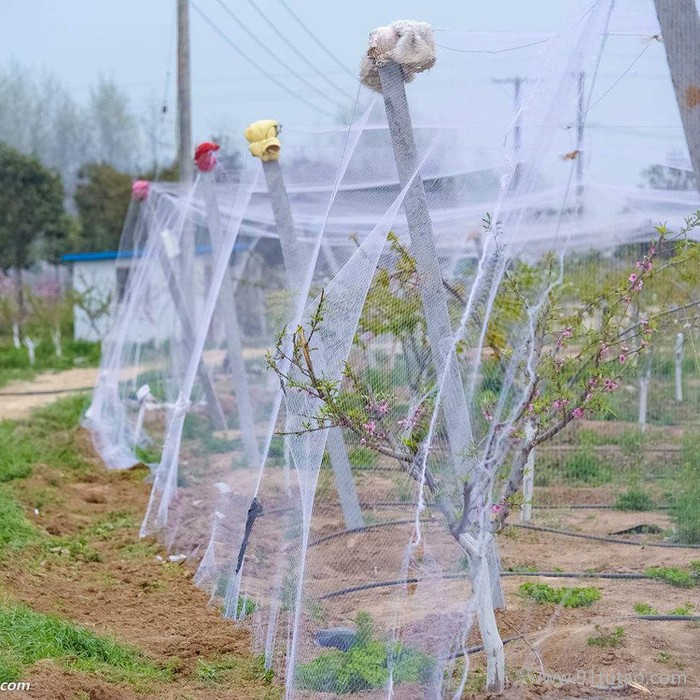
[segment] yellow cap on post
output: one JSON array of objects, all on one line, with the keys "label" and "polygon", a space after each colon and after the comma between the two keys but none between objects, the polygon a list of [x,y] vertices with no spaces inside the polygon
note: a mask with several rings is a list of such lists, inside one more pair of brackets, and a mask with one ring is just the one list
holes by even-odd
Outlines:
[{"label": "yellow cap on post", "polygon": [[279,160],[281,145],[279,139],[277,138],[281,128],[279,124],[276,120],[261,120],[251,124],[245,131],[245,137],[250,142],[249,150],[252,155],[259,158],[264,162]]}]

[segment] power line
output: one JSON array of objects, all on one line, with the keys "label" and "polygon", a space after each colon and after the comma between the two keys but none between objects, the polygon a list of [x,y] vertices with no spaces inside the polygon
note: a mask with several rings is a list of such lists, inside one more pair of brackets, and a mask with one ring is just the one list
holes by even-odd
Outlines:
[{"label": "power line", "polygon": [[[258,37],[246,24],[242,22],[223,0],[214,0],[234,22],[271,58],[275,61],[279,61],[279,56],[273,51],[262,41]],[[331,97],[322,90],[288,66],[286,66],[287,70],[310,90],[337,108],[342,108],[343,106],[339,104]]]},{"label": "power line", "polygon": [[595,102],[589,106],[586,111],[586,115],[610,93],[631,70],[647,50],[654,40],[653,38],[647,42],[642,50],[625,70]]},{"label": "power line", "polygon": [[541,40],[521,45],[501,49],[489,50],[465,49],[461,49],[440,44],[435,43],[437,47],[447,50],[460,53],[494,54],[498,54],[522,49],[546,43],[552,40],[550,38]]},{"label": "power line", "polygon": [[280,39],[308,66],[320,77],[326,82],[337,90],[347,98],[352,100],[352,95],[346,91],[336,83],[329,78],[326,74],[319,70],[315,64],[307,58],[305,54],[297,48],[295,44],[288,39],[258,6],[255,0],[247,0],[248,4],[251,5],[256,12],[271,28]]},{"label": "power line", "polygon": [[322,50],[338,65],[348,74],[357,80],[357,76],[344,65],[320,40],[316,35],[301,19],[290,7],[285,0],[277,0],[303,29],[316,45]]},{"label": "power line", "polygon": [[206,13],[202,10],[192,1],[190,6],[198,13],[205,23],[223,39],[240,57],[283,91],[312,108],[313,110],[334,118],[336,115],[314,104],[290,88],[266,70],[257,62],[241,49],[210,19]]}]

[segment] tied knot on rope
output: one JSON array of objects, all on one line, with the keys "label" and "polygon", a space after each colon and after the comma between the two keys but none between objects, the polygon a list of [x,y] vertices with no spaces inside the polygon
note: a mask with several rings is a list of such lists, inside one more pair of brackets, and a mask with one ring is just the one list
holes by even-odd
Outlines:
[{"label": "tied knot on rope", "polygon": [[180,392],[176,401],[173,405],[173,411],[175,415],[183,415],[189,412],[191,405],[190,401],[188,400],[182,392]]},{"label": "tied knot on rope", "polygon": [[220,149],[220,145],[212,142],[203,142],[196,147],[194,157],[195,163],[201,172],[210,172],[215,168],[217,161],[216,156],[213,154]]},{"label": "tied knot on rope", "polygon": [[150,182],[146,180],[136,180],[132,185],[132,199],[136,201],[142,201],[146,200],[149,195],[150,191]]},{"label": "tied knot on rope", "polygon": [[432,26],[428,23],[411,20],[399,20],[387,26],[378,27],[370,33],[368,50],[361,63],[360,70],[360,77],[363,84],[373,90],[381,92],[378,68],[392,60],[401,67],[404,81],[409,82],[419,73],[431,68],[436,61],[434,36]]},{"label": "tied knot on rope", "polygon": [[281,125],[275,120],[259,120],[249,125],[245,132],[245,136],[250,145],[249,150],[252,155],[259,158],[264,162],[275,161],[279,159],[281,145],[278,137],[281,130]]}]

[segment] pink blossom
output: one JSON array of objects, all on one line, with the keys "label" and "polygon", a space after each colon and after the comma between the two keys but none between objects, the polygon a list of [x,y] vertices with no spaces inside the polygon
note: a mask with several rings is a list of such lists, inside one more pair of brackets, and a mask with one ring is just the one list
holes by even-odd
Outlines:
[{"label": "pink blossom", "polygon": [[587,402],[590,401],[593,395],[591,394],[593,393],[587,392],[583,400]]},{"label": "pink blossom", "polygon": [[649,256],[653,256],[656,252],[656,248],[655,244],[652,244],[650,247],[649,252]]},{"label": "pink blossom", "polygon": [[150,182],[145,180],[136,180],[132,185],[132,198],[136,201],[144,201],[148,197],[150,190]]},{"label": "pink blossom", "polygon": [[625,364],[625,363],[627,359],[627,355],[623,353],[620,353],[618,356],[618,360],[620,364]]},{"label": "pink blossom", "polygon": [[376,426],[375,421],[371,420],[370,420],[362,426],[365,431],[369,434],[372,435],[374,434],[376,430]]},{"label": "pink blossom", "polygon": [[559,411],[563,409],[569,404],[569,400],[567,399],[556,399],[553,403],[553,408],[555,411]]},{"label": "pink blossom", "polygon": [[563,329],[561,333],[562,338],[571,338],[573,335],[573,329],[570,327],[566,327],[568,328]]},{"label": "pink blossom", "polygon": [[502,504],[493,504],[491,507],[491,512],[495,514],[496,515],[500,514],[505,508],[506,507]]},{"label": "pink blossom", "polygon": [[378,413],[382,416],[386,415],[389,409],[389,406],[387,401],[386,400],[382,400],[377,408]]},{"label": "pink blossom", "polygon": [[628,278],[631,283],[636,283],[638,279],[638,275],[634,273],[633,273],[629,275],[629,278]]},{"label": "pink blossom", "polygon": [[619,383],[613,379],[607,378],[604,381],[604,389],[609,392],[614,391],[619,387]]},{"label": "pink blossom", "polygon": [[367,444],[367,440],[365,438],[361,438],[359,442],[361,444],[359,445],[365,446]]},{"label": "pink blossom", "polygon": [[493,415],[491,411],[485,407],[482,408],[482,413],[484,417],[488,422],[492,421],[494,416]]},{"label": "pink blossom", "polygon": [[584,417],[584,412],[582,408],[581,407],[577,407],[572,411],[572,415],[574,419],[580,419]]},{"label": "pink blossom", "polygon": [[608,354],[609,348],[606,344],[602,344],[600,350],[600,354],[601,358],[605,358]]}]

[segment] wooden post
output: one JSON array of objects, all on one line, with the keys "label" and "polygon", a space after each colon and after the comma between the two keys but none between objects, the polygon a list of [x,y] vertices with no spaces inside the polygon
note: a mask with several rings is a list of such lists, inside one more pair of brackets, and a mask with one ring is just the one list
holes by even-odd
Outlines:
[{"label": "wooden post", "polygon": [[697,184],[700,189],[700,19],[694,0],[655,0],[656,11],[660,25],[668,62]]}]

